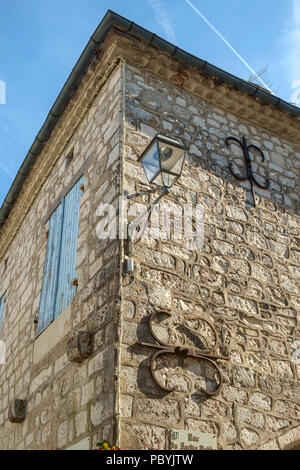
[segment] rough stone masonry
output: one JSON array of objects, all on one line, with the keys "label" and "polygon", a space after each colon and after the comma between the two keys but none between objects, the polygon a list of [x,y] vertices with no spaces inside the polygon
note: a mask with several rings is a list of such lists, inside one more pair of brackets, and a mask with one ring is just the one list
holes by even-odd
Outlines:
[{"label": "rough stone masonry", "polygon": [[[283,112],[260,103],[239,91],[219,84],[187,65],[129,35],[114,33],[87,72],[32,170],[0,234],[0,293],[8,293],[0,334],[7,347],[5,365],[0,365],[0,449],[67,449],[74,446],[94,449],[98,440],[107,439],[125,449],[169,449],[171,430],[207,432],[216,435],[219,449],[283,449],[300,445],[300,367],[295,348],[300,337],[299,326],[300,231],[299,214],[300,125]],[[204,206],[204,243],[201,250],[189,250],[182,241],[145,239],[134,243],[134,275],[123,275],[122,266],[127,245],[121,240],[99,240],[96,233],[99,203],[117,204],[120,195],[149,189],[138,158],[157,132],[180,140],[189,149],[182,176],[164,199],[165,204]],[[41,292],[47,240],[47,223],[43,225],[43,218],[81,168],[84,175],[84,191],[80,205],[80,231],[77,250],[78,289],[71,305],[36,339],[35,332]],[[178,345],[184,336],[180,328],[188,328],[221,355],[228,355],[229,361],[217,361],[225,381],[218,396],[210,397],[201,392],[202,384],[214,388],[214,377],[201,361],[169,359],[158,366],[159,379],[170,385],[173,391],[166,393],[156,384],[150,372],[150,361],[154,351],[137,343],[152,342],[147,320],[155,312],[167,312],[169,343]],[[259,155],[254,156],[253,168],[258,178],[271,180],[269,190],[255,189],[257,200],[254,208],[249,183],[238,182],[229,172],[229,163],[234,162],[241,175],[245,171],[239,147],[226,148],[225,141],[228,136],[243,137],[263,150],[267,160],[262,163]],[[74,362],[66,352],[79,332],[91,333],[93,353]],[[22,423],[10,423],[8,406],[16,399],[27,401],[26,417]],[[153,199],[143,196],[137,199],[146,208]],[[217,334],[216,339],[209,327],[202,327],[205,319],[212,324]],[[167,334],[158,324],[157,332]]]}]

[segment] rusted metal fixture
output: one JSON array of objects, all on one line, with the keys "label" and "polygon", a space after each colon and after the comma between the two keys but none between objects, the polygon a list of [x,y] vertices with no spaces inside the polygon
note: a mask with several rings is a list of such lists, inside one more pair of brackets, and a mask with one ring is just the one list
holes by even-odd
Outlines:
[{"label": "rusted metal fixture", "polygon": [[[157,349],[159,350],[151,357],[150,369],[153,379],[160,388],[168,392],[172,392],[173,389],[161,384],[156,377],[154,367],[155,362],[160,355],[167,354],[174,354],[194,358],[198,358],[209,363],[216,370],[219,381],[218,388],[214,391],[210,391],[201,387],[202,392],[209,396],[215,396],[220,392],[223,382],[222,374],[218,366],[215,361],[218,360],[229,360],[229,356],[222,356],[213,353],[213,348],[209,349],[196,349],[188,347],[177,346],[169,345],[158,338],[154,331],[153,324],[154,319],[160,314],[164,314],[170,317],[173,316],[168,312],[163,312],[154,312],[149,319],[149,329],[153,338],[159,344],[154,344],[143,342],[138,342],[139,345]],[[216,330],[210,322],[202,317],[197,317],[208,324],[214,333],[216,339],[218,338]]]},{"label": "rusted metal fixture", "polygon": [[230,163],[229,168],[231,173],[234,177],[240,181],[244,181],[248,180],[250,181],[251,189],[253,200],[254,207],[256,207],[255,194],[254,189],[254,185],[256,185],[262,189],[269,189],[270,185],[270,181],[266,179],[266,184],[264,185],[258,182],[256,178],[253,173],[251,160],[250,155],[250,149],[253,149],[260,153],[263,163],[265,160],[265,155],[261,149],[254,145],[247,145],[245,136],[241,141],[235,137],[228,137],[226,140],[227,147],[230,147],[230,141],[236,142],[242,149],[245,162],[246,170],[246,176],[240,176],[235,173],[233,169],[233,165],[234,164]]},{"label": "rusted metal fixture", "polygon": [[26,407],[27,403],[26,400],[19,399],[15,399],[9,404],[8,418],[11,423],[20,423],[24,421],[26,417]]}]

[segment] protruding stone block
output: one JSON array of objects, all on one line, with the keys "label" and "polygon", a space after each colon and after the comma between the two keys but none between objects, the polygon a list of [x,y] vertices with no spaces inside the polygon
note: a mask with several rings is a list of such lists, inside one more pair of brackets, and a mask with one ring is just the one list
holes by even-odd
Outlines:
[{"label": "protruding stone block", "polygon": [[9,408],[8,418],[11,423],[20,423],[24,421],[26,417],[26,400],[19,399],[15,399],[10,403]]},{"label": "protruding stone block", "polygon": [[66,349],[67,355],[70,361],[80,363],[92,354],[93,345],[92,344],[92,336],[90,332],[79,331],[68,341]]}]

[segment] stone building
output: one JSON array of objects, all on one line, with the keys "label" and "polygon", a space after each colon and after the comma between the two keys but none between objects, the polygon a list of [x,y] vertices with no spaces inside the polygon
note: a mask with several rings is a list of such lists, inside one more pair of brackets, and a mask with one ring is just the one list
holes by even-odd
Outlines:
[{"label": "stone building", "polygon": [[[118,15],[108,12],[91,38],[37,136],[0,210],[0,337],[6,349],[6,363],[0,366],[0,449],[94,449],[98,440],[107,439],[125,449],[171,449],[171,436],[176,432],[205,433],[215,440],[218,449],[276,449],[297,448],[300,440],[299,289],[300,267],[299,183],[300,171],[300,110],[252,83],[248,83],[189,54]],[[134,271],[124,275],[123,267],[128,243],[121,239],[100,239],[100,204],[119,205],[119,195],[150,190],[138,158],[157,133],[177,139],[188,149],[181,177],[163,199],[164,204],[200,206],[204,207],[204,243],[200,250],[189,249],[183,241],[149,238],[133,242]],[[237,180],[246,172],[242,149],[227,137],[234,137],[258,148],[251,151],[254,180],[267,187],[263,189],[254,183],[255,205],[249,179]],[[152,194],[135,199],[146,209],[156,196]],[[207,349],[228,360],[198,358]],[[223,383],[218,394],[209,396],[202,389],[212,392],[221,384],[214,363],[222,373]],[[160,320],[151,330],[167,347],[153,340],[148,321]],[[169,350],[158,357],[151,374],[150,362],[154,353]],[[186,344],[199,356],[183,355]]]}]

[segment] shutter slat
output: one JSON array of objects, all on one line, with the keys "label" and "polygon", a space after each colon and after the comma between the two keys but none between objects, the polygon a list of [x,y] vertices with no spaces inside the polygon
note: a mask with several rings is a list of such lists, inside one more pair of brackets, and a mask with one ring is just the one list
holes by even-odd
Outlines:
[{"label": "shutter slat", "polygon": [[44,274],[40,305],[37,331],[37,335],[44,331],[54,319],[55,311],[55,301],[58,284],[58,275],[61,251],[61,242],[64,211],[64,200],[53,214],[49,222],[49,233],[46,258],[44,270]]},{"label": "shutter slat", "polygon": [[76,267],[76,262],[77,242],[79,231],[80,198],[82,193],[80,187],[83,183],[83,178],[81,178],[64,199],[64,216],[61,247],[61,256],[58,279],[58,286],[55,310],[55,318],[69,305],[76,294],[76,286],[73,285],[73,280],[77,278]]}]

